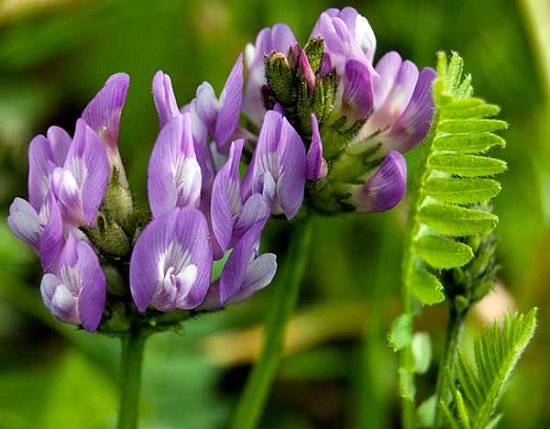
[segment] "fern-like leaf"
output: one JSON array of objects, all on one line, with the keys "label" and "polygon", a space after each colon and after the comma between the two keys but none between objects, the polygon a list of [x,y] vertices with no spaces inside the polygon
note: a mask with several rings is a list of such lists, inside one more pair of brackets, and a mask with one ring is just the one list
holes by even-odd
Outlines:
[{"label": "fern-like leaf", "polygon": [[536,309],[532,309],[526,316],[517,313],[512,316],[507,316],[501,326],[496,322],[476,338],[474,345],[474,364],[472,365],[460,349],[454,368],[454,377],[449,373],[448,378],[451,382],[452,403],[448,405],[443,402],[439,403],[448,426],[459,429],[488,429],[495,426],[500,416],[494,415],[508,379],[521,356],[534,334],[536,326]]},{"label": "fern-like leaf", "polygon": [[491,233],[499,219],[487,209],[489,200],[498,194],[501,188],[499,182],[490,177],[503,172],[506,168],[506,162],[485,155],[488,150],[506,145],[504,140],[493,133],[507,127],[505,122],[491,117],[499,113],[498,107],[472,95],[471,77],[463,75],[463,60],[454,52],[448,62],[445,54],[439,53],[438,58],[438,76],[433,85],[435,113],[430,136],[423,145],[417,180],[409,213],[407,245],[404,261],[404,281],[409,292],[424,304],[434,304],[445,299],[443,287],[438,275],[441,270],[457,269],[466,265],[474,258],[477,249],[471,247],[467,237]]}]

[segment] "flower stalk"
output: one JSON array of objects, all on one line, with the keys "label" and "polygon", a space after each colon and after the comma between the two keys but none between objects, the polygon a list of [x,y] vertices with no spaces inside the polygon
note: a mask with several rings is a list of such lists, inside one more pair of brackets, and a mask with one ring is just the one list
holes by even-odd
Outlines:
[{"label": "flower stalk", "polygon": [[297,302],[299,288],[305,273],[312,236],[312,221],[308,219],[302,223],[295,226],[293,232],[284,273],[277,285],[266,323],[263,349],[260,357],[254,366],[241,396],[231,425],[231,429],[252,429],[257,427],[271,387],[281,360],[287,324],[293,312]]},{"label": "flower stalk", "polygon": [[137,429],[141,378],[144,349],[147,334],[139,324],[135,323],[126,335],[121,337],[122,347],[120,365],[120,404],[117,429]]}]

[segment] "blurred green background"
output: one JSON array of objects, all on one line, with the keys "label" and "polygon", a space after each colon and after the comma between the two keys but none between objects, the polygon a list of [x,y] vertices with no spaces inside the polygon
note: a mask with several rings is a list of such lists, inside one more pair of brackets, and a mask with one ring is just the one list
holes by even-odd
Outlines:
[{"label": "blurred green background", "polygon": [[[463,56],[478,95],[502,106],[502,117],[510,123],[507,148],[497,154],[509,162],[509,170],[503,177],[503,191],[494,204],[500,219],[500,283],[497,290],[469,316],[467,335],[507,309],[540,306],[540,328],[512,380],[502,406],[506,414],[499,428],[550,428],[550,318],[549,303],[550,269],[550,4],[549,0],[373,0],[369,1],[273,0],[136,1],[0,0],[0,429],[39,428],[114,428],[117,405],[117,340],[81,332],[56,322],[43,306],[38,290],[41,274],[38,259],[10,233],[4,220],[14,196],[26,196],[27,146],[31,138],[56,123],[71,132],[84,106],[112,72],[126,71],[131,77],[131,86],[123,115],[119,145],[137,200],[145,206],[146,165],[158,128],[151,92],[151,79],[158,68],[171,75],[179,104],[188,103],[199,83],[207,79],[219,91],[238,53],[262,28],[281,21],[290,24],[300,41],[305,41],[320,12],[328,7],[352,5],[368,18],[378,38],[377,58],[392,48],[421,66],[434,65],[436,50],[456,50]],[[399,309],[399,267],[406,200],[390,213],[315,219],[315,240],[297,314],[290,327],[288,350],[261,424],[261,428],[399,428],[394,356],[384,338]],[[277,282],[245,304],[188,322],[183,333],[154,336],[147,344],[142,397],[142,428],[225,428],[261,339],[260,327]],[[426,309],[416,329],[430,331],[438,357],[447,313],[442,306]],[[286,225],[270,222],[264,248],[278,250],[280,263],[285,264]],[[437,364],[419,380],[419,400],[425,399],[433,391]],[[409,154],[411,175],[418,154]]]}]

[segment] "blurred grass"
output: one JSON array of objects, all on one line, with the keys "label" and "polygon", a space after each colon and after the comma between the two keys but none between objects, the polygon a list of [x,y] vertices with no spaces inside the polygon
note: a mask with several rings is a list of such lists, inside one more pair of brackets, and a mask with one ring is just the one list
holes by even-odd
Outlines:
[{"label": "blurred grass", "polygon": [[[368,18],[378,37],[378,54],[394,48],[421,66],[433,65],[437,49],[458,49],[473,77],[477,94],[502,106],[502,117],[511,124],[507,149],[501,153],[510,166],[495,206],[501,220],[499,230],[500,279],[520,310],[540,306],[540,328],[509,388],[502,428],[550,426],[550,377],[548,364],[550,332],[549,294],[545,291],[550,281],[550,180],[550,86],[543,64],[550,55],[542,13],[525,7],[544,5],[544,0],[463,0],[379,0],[342,2],[278,0],[134,1],[126,0],[6,2],[0,4],[0,273],[0,428],[113,428],[116,410],[116,360],[119,346],[114,339],[94,337],[57,323],[43,307],[39,294],[40,268],[37,260],[9,232],[4,221],[10,201],[16,196],[26,196],[26,152],[29,139],[56,123],[71,132],[83,107],[110,74],[123,70],[131,75],[131,86],[122,121],[120,145],[135,195],[145,205],[146,164],[157,132],[157,122],[151,95],[151,78],[158,68],[170,73],[180,105],[189,101],[202,80],[209,80],[218,91],[241,48],[263,27],[281,21],[288,23],[303,42],[321,11],[330,6],[353,5]],[[394,357],[385,342],[385,333],[397,309],[399,250],[405,201],[393,213],[316,220],[314,250],[300,300],[301,310],[321,308],[327,315],[307,318],[292,334],[301,341],[316,338],[286,358],[262,422],[261,428],[334,428],[397,427],[397,397],[395,392]],[[189,323],[182,335],[166,334],[151,339],[147,346],[143,392],[143,428],[224,428],[246,376],[247,361],[216,363],[212,356],[246,355],[243,342],[215,343],[223,332],[240,334],[262,322],[273,291],[268,288],[249,302]],[[419,328],[432,333],[436,357],[443,332],[444,311],[429,308],[419,322]],[[270,223],[264,247],[281,251],[286,248],[285,225]],[[422,398],[432,389],[435,375],[431,369],[418,387]],[[352,311],[342,314],[345,301],[366,309],[362,318]],[[415,152],[409,155],[410,174],[414,174]],[[216,347],[215,353],[203,351],[205,342]],[[479,326],[479,319],[471,318],[471,330]]]}]

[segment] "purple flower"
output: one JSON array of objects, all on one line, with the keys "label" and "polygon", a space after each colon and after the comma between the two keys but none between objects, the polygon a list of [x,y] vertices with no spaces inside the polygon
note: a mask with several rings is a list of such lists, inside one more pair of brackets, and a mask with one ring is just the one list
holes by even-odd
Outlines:
[{"label": "purple flower", "polygon": [[261,192],[270,204],[272,213],[277,214],[284,213],[289,220],[295,216],[303,201],[307,165],[305,147],[299,135],[285,118],[279,113],[275,111],[268,111],[265,116],[251,164],[244,179],[245,195]]},{"label": "purple flower", "polygon": [[109,162],[107,158],[105,147],[96,133],[82,120],[77,120],[74,138],[62,167],[55,167],[51,173],[50,183],[55,196],[63,210],[63,216],[70,224],[91,226],[104,196],[109,179]]},{"label": "purple flower", "polygon": [[290,47],[297,43],[296,39],[291,29],[287,26],[283,24],[277,24],[270,28],[264,28],[258,35],[254,45],[248,44],[245,50],[245,61],[247,69],[247,80],[243,106],[243,111],[252,122],[258,126],[262,123],[266,110],[261,89],[266,85],[264,57],[274,52],[281,52],[285,54],[289,51]]},{"label": "purple flower", "polygon": [[388,210],[397,205],[404,195],[406,187],[407,172],[406,161],[399,152],[392,150],[387,155],[380,166],[371,178],[366,181],[363,185],[355,185],[351,186],[352,202],[358,212],[375,212]]},{"label": "purple flower", "polygon": [[69,234],[67,241],[59,256],[59,260],[53,273],[46,273],[43,278],[40,289],[45,304],[56,317],[62,321],[73,324],[82,324],[87,331],[92,332],[98,328],[106,300],[105,276],[100,266],[98,258],[89,245],[83,241],[76,241],[73,234]]},{"label": "purple flower", "polygon": [[170,77],[166,74],[159,70],[154,76],[152,85],[154,102],[159,118],[159,124],[161,129],[174,117],[180,113],[173,90]]},{"label": "purple flower", "polygon": [[314,28],[310,37],[320,37],[324,40],[327,52],[331,60],[332,66],[336,68],[337,72],[342,76],[346,62],[351,58],[361,62],[371,67],[376,47],[376,39],[373,31],[366,18],[358,14],[356,10],[350,7],[346,7],[340,11],[337,9],[330,9],[322,13]]},{"label": "purple flower", "polygon": [[352,145],[356,144],[365,149],[381,143],[383,151],[387,152],[393,149],[403,152],[410,150],[426,137],[431,123],[434,107],[431,89],[431,85],[435,77],[435,71],[429,68],[425,68],[419,73],[417,68],[411,61],[403,61],[397,52],[389,52],[377,63],[376,70],[378,74],[373,81],[374,97],[374,105],[373,112],[359,133]]},{"label": "purple flower", "polygon": [[207,82],[202,83],[197,90],[195,102],[195,108],[197,114],[206,126],[210,134],[214,139],[218,149],[223,148],[229,141],[231,137],[238,127],[243,95],[243,72],[242,55],[239,56],[225,84],[219,99],[216,98],[214,91],[211,85]]},{"label": "purple flower", "polygon": [[222,308],[228,304],[235,303],[248,299],[256,292],[270,284],[276,272],[277,264],[275,255],[270,253],[259,255],[259,239],[265,221],[256,224],[245,233],[235,247],[224,267],[220,279],[213,284],[202,307],[207,310],[214,310]]},{"label": "purple flower", "polygon": [[150,305],[162,311],[171,311],[177,308],[189,310],[198,307],[205,298],[209,286],[212,264],[212,250],[209,242],[207,222],[202,213],[192,208],[176,208],[156,218],[146,226],[135,244],[130,263],[130,285],[133,299],[139,311],[143,312]]},{"label": "purple flower", "polygon": [[29,201],[38,212],[41,208],[50,188],[50,173],[56,167],[61,167],[64,165],[72,140],[65,130],[58,127],[53,126],[48,129],[47,137],[40,135],[33,138],[29,147],[29,170],[28,183]]},{"label": "purple flower", "polygon": [[372,81],[373,77],[371,69],[363,63],[353,59],[346,61],[344,73],[342,80],[342,94],[340,100],[342,113],[346,116],[347,122],[352,124],[359,120],[368,118],[373,108],[374,98]]},{"label": "purple flower", "polygon": [[102,88],[90,102],[84,110],[82,114],[82,118],[100,137],[105,144],[107,156],[111,166],[116,168],[120,181],[124,186],[128,185],[124,169],[117,144],[118,140],[121,114],[124,105],[129,84],[129,76],[124,73],[118,73],[113,75],[107,80]]},{"label": "purple flower", "polygon": [[198,207],[200,202],[202,175],[201,170],[195,154],[190,113],[179,114],[170,120],[162,129],[157,139],[150,159],[148,171],[148,192],[150,205],[153,216],[157,217],[177,207]]},{"label": "purple flower", "polygon": [[25,200],[21,198],[16,198],[10,206],[10,214],[7,221],[10,228],[15,235],[29,246],[35,253],[39,254],[44,270],[48,270],[52,266],[60,251],[64,241],[63,234],[63,222],[59,206],[52,193],[49,193],[39,211],[37,212],[34,207]]},{"label": "purple flower", "polygon": [[213,234],[216,239],[215,258],[219,259],[255,222],[266,220],[269,214],[269,209],[262,195],[258,193],[253,194],[246,198],[242,189],[239,171],[239,167],[244,141],[239,140],[232,143],[230,148],[229,157],[226,163],[218,172],[213,183],[211,209],[211,219]]}]

